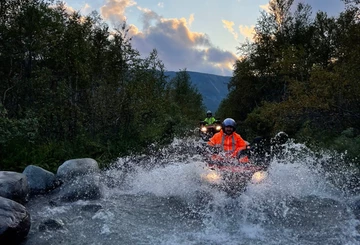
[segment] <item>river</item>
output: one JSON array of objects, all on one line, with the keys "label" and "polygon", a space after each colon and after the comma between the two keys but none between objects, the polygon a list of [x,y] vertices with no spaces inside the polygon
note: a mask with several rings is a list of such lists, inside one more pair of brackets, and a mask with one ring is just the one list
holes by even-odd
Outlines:
[{"label": "river", "polygon": [[[99,176],[102,180],[104,197],[95,201],[79,201],[72,203],[53,202],[54,195],[39,196],[30,200],[27,206],[31,214],[32,226],[25,245],[86,244],[92,245],[133,244],[230,244],[262,244],[307,245],[322,244],[331,245],[360,244],[360,236],[358,232],[359,222],[355,217],[351,209],[352,202],[359,198],[358,194],[349,191],[343,186],[351,172],[349,168],[343,169],[339,163],[336,170],[327,166],[334,163],[333,156],[327,153],[321,155],[313,153],[302,144],[289,143],[282,157],[272,159],[266,180],[259,184],[250,184],[244,193],[236,197],[230,197],[220,191],[216,191],[199,182],[199,176],[203,170],[204,162],[195,150],[199,145],[198,141],[192,138],[184,140],[175,140],[172,145],[151,155],[121,158]],[[48,219],[55,219],[61,225],[59,229],[41,229],[41,224]],[[206,193],[201,199],[198,193]]]}]

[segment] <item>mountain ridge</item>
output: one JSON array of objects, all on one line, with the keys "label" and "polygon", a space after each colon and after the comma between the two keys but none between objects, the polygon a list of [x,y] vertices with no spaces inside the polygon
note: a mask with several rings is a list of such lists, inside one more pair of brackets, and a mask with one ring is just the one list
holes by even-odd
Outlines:
[{"label": "mountain ridge", "polygon": [[[224,76],[206,73],[197,72],[193,71],[186,71],[189,75],[192,84],[196,87],[203,98],[203,102],[207,110],[211,110],[214,114],[218,108],[222,100],[227,97],[228,93],[228,84],[231,78],[230,76]],[[165,75],[169,77],[169,79],[174,78],[177,72],[173,71],[165,71]]]}]

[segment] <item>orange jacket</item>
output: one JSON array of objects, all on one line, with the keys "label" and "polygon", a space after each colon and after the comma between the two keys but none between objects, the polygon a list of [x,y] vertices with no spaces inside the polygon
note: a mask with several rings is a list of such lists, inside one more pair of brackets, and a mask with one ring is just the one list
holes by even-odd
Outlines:
[{"label": "orange jacket", "polygon": [[234,132],[230,135],[225,134],[222,129],[221,131],[217,133],[208,141],[208,145],[221,148],[224,151],[231,154],[232,157],[236,157],[240,150],[246,149],[247,144],[245,140],[243,140],[241,136],[235,132]]}]

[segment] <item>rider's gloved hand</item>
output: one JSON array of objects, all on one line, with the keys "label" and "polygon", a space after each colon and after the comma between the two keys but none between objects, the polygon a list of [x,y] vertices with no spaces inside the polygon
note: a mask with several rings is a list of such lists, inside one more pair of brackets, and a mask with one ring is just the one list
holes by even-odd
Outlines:
[{"label": "rider's gloved hand", "polygon": [[247,145],[245,149],[239,151],[237,155],[238,160],[239,159],[247,156],[248,158],[251,154],[251,149],[250,145]]}]

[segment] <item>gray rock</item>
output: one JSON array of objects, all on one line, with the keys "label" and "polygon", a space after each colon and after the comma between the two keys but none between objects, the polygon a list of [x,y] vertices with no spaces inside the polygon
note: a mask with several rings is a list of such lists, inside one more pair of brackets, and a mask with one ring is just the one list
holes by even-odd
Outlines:
[{"label": "gray rock", "polygon": [[20,203],[25,204],[28,200],[29,196],[29,192],[30,192],[27,180],[27,177],[23,174],[15,172],[7,171],[0,171],[0,196],[3,197],[7,198]]},{"label": "gray rock", "polygon": [[27,179],[31,194],[36,194],[43,193],[55,187],[55,174],[40,167],[32,165],[28,165],[24,170],[23,173],[27,178]]},{"label": "gray rock", "polygon": [[73,179],[74,177],[86,175],[92,173],[99,173],[100,171],[98,164],[94,159],[88,158],[83,158],[81,159],[75,159],[69,160],[65,162],[58,168],[56,176],[62,181],[65,181]]},{"label": "gray rock", "polygon": [[19,244],[27,236],[30,229],[31,224],[30,215],[24,206],[16,202],[6,198],[0,197],[0,244]]},{"label": "gray rock", "polygon": [[103,189],[97,176],[89,175],[88,176],[78,177],[68,182],[61,186],[61,191],[60,189],[59,196],[61,201],[71,202],[79,200],[97,200],[103,196]]},{"label": "gray rock", "polygon": [[97,204],[90,204],[83,206],[81,209],[81,210],[86,212],[95,213],[99,210],[103,208],[101,205]]},{"label": "gray rock", "polygon": [[47,231],[63,229],[64,227],[64,222],[60,219],[49,219],[47,220],[46,220],[39,225],[39,231]]}]

